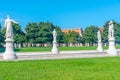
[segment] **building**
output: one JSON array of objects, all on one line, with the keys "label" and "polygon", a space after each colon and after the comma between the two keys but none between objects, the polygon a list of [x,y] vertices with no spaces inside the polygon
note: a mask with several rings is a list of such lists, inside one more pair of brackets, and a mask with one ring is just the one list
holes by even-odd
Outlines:
[{"label": "building", "polygon": [[62,32],[65,33],[69,33],[71,31],[72,32],[73,31],[77,33],[79,33],[79,34],[81,37],[83,32],[82,28],[69,28],[65,29],[62,29]]},{"label": "building", "polygon": [[[82,38],[83,29],[81,28],[65,28],[67,29],[62,29],[62,32],[65,33],[70,33],[68,32],[73,31],[79,33],[79,34]],[[104,27],[100,27],[99,29],[102,33],[104,31]]]},{"label": "building", "polygon": [[102,33],[104,31],[104,27],[100,27],[99,29]]}]

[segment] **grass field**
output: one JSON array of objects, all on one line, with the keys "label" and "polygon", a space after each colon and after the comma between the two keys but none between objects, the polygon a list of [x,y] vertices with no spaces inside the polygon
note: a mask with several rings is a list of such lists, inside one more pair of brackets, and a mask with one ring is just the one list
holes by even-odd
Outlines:
[{"label": "grass field", "polygon": [[[24,48],[17,48],[16,47],[15,52],[34,52],[47,51],[51,51],[52,47],[28,47]],[[97,46],[82,46],[80,47],[59,47],[57,48],[61,51],[65,51],[70,50],[68,51],[73,50],[96,50],[97,48]],[[0,47],[0,52],[4,52],[5,50],[6,49],[1,49]],[[109,47],[107,46],[102,47],[105,49],[106,49]],[[117,49],[120,49],[120,46],[116,46]]]},{"label": "grass field", "polygon": [[54,60],[42,60],[24,61],[4,61],[0,62],[0,80],[120,80],[120,76],[119,78],[120,72],[120,57],[108,57],[104,58],[90,58],[72,59]]},{"label": "grass field", "polygon": [[[28,47],[24,48],[16,48],[15,51],[18,52],[34,52],[47,51],[51,51],[52,47]],[[72,50],[96,50],[97,47],[95,46],[89,46],[91,47],[86,46],[82,46],[80,47],[59,47],[57,48],[61,51]],[[4,52],[6,50],[4,49],[0,49],[0,52]],[[106,49],[108,47],[103,47]]]}]

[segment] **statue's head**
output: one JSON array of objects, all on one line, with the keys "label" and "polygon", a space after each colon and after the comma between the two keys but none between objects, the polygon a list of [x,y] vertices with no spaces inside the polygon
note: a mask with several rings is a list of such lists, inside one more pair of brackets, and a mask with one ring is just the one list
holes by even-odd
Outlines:
[{"label": "statue's head", "polygon": [[113,23],[112,19],[109,23],[109,25],[113,24]]},{"label": "statue's head", "polygon": [[7,15],[7,19],[10,19],[10,17],[11,16]]}]

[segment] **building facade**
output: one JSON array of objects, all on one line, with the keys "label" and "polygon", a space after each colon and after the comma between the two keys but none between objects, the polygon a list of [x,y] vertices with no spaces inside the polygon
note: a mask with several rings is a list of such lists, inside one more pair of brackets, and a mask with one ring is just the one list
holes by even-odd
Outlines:
[{"label": "building facade", "polygon": [[65,28],[67,29],[62,29],[63,34],[64,33],[68,33],[73,31],[77,33],[82,37],[83,30],[81,29],[83,28]]}]

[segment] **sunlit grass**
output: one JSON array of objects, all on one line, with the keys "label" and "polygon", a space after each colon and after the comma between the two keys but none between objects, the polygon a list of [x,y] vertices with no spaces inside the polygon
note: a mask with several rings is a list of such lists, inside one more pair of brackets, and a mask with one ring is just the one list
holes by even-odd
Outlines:
[{"label": "sunlit grass", "polygon": [[92,58],[76,59],[72,59],[54,60],[42,60],[24,61],[1,61],[0,64],[0,80],[120,80],[120,76],[119,78],[120,72],[120,57],[108,57],[106,58]]}]

